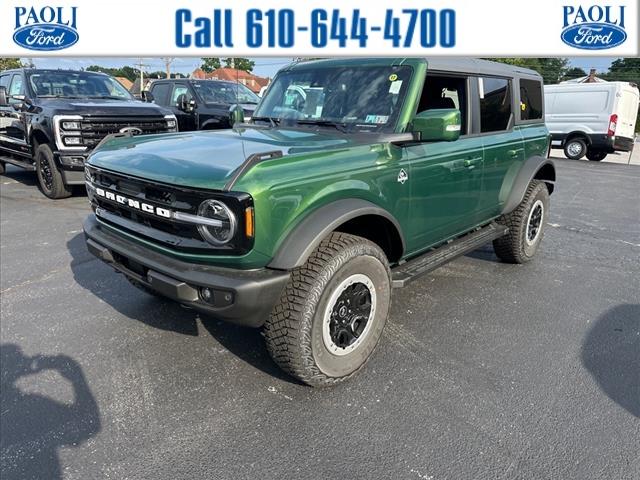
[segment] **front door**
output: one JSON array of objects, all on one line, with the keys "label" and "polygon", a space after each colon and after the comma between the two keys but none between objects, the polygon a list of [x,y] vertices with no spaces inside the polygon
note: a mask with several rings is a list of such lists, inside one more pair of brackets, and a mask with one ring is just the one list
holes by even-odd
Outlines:
[{"label": "front door", "polygon": [[172,90],[169,101],[169,107],[176,116],[178,123],[179,131],[192,131],[197,130],[197,125],[196,118],[197,114],[195,110],[191,111],[185,111],[178,107],[178,99],[182,94],[186,95],[187,101],[194,100],[194,97],[188,84],[184,83],[175,83]]},{"label": "front door", "polygon": [[11,76],[7,80],[3,75],[2,82],[8,84],[7,93],[9,105],[4,106],[0,106],[0,147],[15,153],[25,155],[29,155],[29,148],[27,144],[26,119],[26,113],[15,110],[14,105],[22,103],[22,100],[11,97],[14,96],[24,96],[25,92],[22,75],[18,73]]},{"label": "front door", "polygon": [[483,155],[482,140],[471,134],[472,130],[471,114],[472,80],[468,76],[428,71],[418,107],[418,112],[434,109],[458,109],[461,114],[461,135],[458,140],[449,142],[425,142],[407,146],[405,150],[411,169],[409,179],[412,197],[410,212],[408,250],[412,253],[416,253],[443,240],[464,232],[477,224],[478,220],[479,201],[482,191],[483,167]]},{"label": "front door", "polygon": [[483,159],[482,141],[476,137],[462,137],[455,142],[443,142],[423,143],[407,147],[405,151],[411,166],[410,179],[412,199],[409,224],[410,236],[407,249],[413,253],[472,228],[477,222],[478,203],[482,193]]}]

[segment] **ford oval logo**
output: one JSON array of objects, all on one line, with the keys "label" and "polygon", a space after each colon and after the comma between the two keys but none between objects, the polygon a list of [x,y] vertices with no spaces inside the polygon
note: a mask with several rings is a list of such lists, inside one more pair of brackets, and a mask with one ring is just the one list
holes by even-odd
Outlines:
[{"label": "ford oval logo", "polygon": [[625,30],[616,25],[605,23],[581,23],[583,24],[574,25],[567,28],[561,33],[561,38],[564,43],[575,48],[590,50],[600,50],[613,48],[623,43],[627,37]]},{"label": "ford oval logo", "polygon": [[33,50],[46,51],[59,50],[70,47],[78,41],[79,37],[78,33],[72,28],[66,25],[52,24],[39,24],[34,25],[27,25],[15,31],[13,38],[16,43],[25,48]]},{"label": "ford oval logo", "polygon": [[119,130],[120,133],[134,135],[138,135],[143,133],[143,132],[140,128],[134,127],[124,127]]}]

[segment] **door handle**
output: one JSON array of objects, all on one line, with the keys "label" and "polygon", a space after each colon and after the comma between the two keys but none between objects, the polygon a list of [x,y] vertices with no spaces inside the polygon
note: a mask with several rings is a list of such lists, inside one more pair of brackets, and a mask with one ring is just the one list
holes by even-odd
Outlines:
[{"label": "door handle", "polygon": [[514,149],[516,150],[509,150],[508,149],[507,154],[510,158],[514,158],[517,157],[519,153],[522,150],[518,149]]},{"label": "door handle", "polygon": [[471,169],[475,168],[476,164],[482,161],[482,158],[468,158],[463,161],[464,168],[465,167]]}]

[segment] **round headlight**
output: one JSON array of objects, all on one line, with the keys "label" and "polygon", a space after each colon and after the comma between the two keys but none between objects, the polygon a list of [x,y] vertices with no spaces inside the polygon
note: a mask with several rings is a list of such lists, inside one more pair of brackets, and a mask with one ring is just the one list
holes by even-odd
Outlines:
[{"label": "round headlight", "polygon": [[237,222],[234,214],[225,204],[219,201],[210,199],[202,202],[198,209],[198,215],[204,217],[221,221],[221,226],[199,225],[198,230],[204,239],[208,242],[215,245],[220,245],[228,243],[234,236]]}]

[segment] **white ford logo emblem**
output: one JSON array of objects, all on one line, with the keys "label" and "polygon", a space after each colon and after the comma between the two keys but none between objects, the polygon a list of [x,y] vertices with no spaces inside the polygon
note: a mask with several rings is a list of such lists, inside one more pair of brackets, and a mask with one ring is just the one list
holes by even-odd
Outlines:
[{"label": "white ford logo emblem", "polygon": [[134,135],[138,135],[143,133],[143,132],[140,128],[134,127],[125,127],[121,129],[120,128],[119,132],[122,133]]}]

